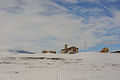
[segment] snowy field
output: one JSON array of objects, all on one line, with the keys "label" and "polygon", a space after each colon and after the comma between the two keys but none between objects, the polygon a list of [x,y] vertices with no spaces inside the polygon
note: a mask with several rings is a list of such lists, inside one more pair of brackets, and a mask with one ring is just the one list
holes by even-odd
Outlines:
[{"label": "snowy field", "polygon": [[16,54],[1,52],[0,55],[0,80],[120,80],[120,54],[114,53],[116,54],[106,53],[98,53],[92,52],[73,54],[51,54]]}]

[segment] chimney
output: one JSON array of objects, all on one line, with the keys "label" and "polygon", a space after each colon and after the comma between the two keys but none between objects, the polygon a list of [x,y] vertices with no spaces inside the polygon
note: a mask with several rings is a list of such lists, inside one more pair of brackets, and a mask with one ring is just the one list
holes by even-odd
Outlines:
[{"label": "chimney", "polygon": [[68,47],[67,43],[66,45],[65,43],[65,49],[69,48]]}]

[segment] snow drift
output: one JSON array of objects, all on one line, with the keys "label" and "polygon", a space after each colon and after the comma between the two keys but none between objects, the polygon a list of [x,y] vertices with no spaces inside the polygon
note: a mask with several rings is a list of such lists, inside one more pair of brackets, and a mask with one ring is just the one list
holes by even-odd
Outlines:
[{"label": "snow drift", "polygon": [[[120,54],[102,53],[90,52],[74,54],[35,54],[11,54],[6,52],[1,52],[2,54],[0,54],[0,79],[5,80],[119,80],[120,78]],[[6,55],[4,55],[3,57],[3,53],[6,53]]]}]

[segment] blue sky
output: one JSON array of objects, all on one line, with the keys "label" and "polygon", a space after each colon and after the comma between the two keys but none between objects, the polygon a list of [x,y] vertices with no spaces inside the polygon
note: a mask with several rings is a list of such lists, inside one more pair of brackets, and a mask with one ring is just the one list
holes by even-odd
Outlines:
[{"label": "blue sky", "polygon": [[87,47],[89,51],[98,51],[104,47],[109,47],[111,51],[118,50],[120,50],[120,31],[119,33],[120,27],[120,0],[4,0],[0,0],[0,34],[0,48],[24,49],[30,50],[35,52],[39,52],[44,49],[60,51],[60,49],[62,49],[66,43],[70,46],[74,45],[80,48],[80,51],[83,51],[84,47],[84,42],[87,42]]}]

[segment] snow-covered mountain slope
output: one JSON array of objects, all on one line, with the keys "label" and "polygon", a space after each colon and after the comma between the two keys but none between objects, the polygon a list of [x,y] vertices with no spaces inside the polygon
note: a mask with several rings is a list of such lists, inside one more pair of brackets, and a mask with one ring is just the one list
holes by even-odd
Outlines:
[{"label": "snow-covered mountain slope", "polygon": [[0,80],[120,80],[120,54],[100,53],[89,52],[87,53],[69,54],[10,54],[2,55],[5,53],[0,54]]},{"label": "snow-covered mountain slope", "polygon": [[8,54],[6,55],[15,54],[35,54],[35,53],[30,51],[18,49],[6,49],[2,48],[1,50],[0,48],[0,54],[4,55]]},{"label": "snow-covered mountain slope", "polygon": [[29,51],[23,50],[7,50],[10,52],[17,53],[30,54],[36,54],[34,53]]}]

